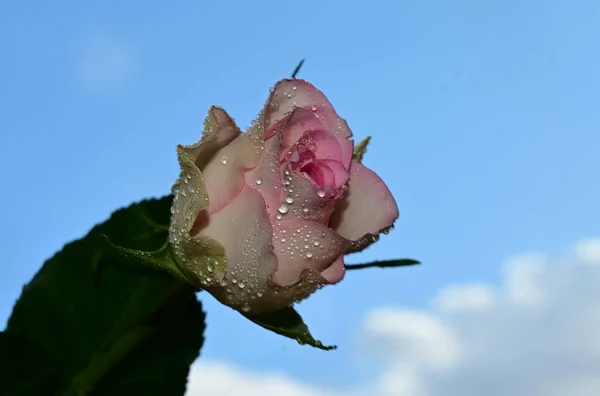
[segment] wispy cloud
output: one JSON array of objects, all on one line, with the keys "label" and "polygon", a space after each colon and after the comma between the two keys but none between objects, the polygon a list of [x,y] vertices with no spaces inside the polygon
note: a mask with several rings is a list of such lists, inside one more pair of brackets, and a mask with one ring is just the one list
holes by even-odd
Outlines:
[{"label": "wispy cloud", "polygon": [[431,309],[419,311],[395,307],[381,307],[367,314],[361,326],[360,352],[366,360],[381,368],[380,374],[367,389],[354,389],[350,378],[347,389],[324,389],[308,384],[303,384],[281,374],[251,372],[229,365],[200,361],[191,373],[188,396],[233,394],[243,396],[273,396],[277,395],[310,396],[358,395],[365,396],[507,396],[596,396],[600,387],[600,274],[600,239],[587,239],[575,245],[567,255],[553,257],[541,254],[529,254],[513,257],[504,264],[505,275],[503,284],[498,287],[484,284],[454,285],[443,290],[432,299]]},{"label": "wispy cloud", "polygon": [[79,51],[77,62],[77,77],[80,84],[84,89],[95,92],[113,89],[125,83],[132,75],[136,62],[136,57],[135,52],[123,39],[107,34],[91,34],[83,39]]}]

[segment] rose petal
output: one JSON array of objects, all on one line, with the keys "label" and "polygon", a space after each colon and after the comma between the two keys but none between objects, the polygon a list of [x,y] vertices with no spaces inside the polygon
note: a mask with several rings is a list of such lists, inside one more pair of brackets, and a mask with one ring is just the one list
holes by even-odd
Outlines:
[{"label": "rose petal", "polygon": [[330,284],[335,284],[342,280],[345,274],[345,269],[344,256],[342,255],[330,266],[321,272],[321,276]]},{"label": "rose petal", "polygon": [[[331,104],[322,92],[306,81],[298,79],[285,79],[276,84],[268,99],[263,111],[265,131],[269,131],[272,126],[282,119],[295,108],[302,108],[315,116],[323,127],[319,128],[313,127],[313,120],[303,131],[322,129],[333,133],[339,141],[342,152],[342,163],[348,168],[352,159],[353,148],[352,133],[345,120],[338,115]],[[304,114],[305,123],[309,122],[310,118]]]},{"label": "rose petal", "polygon": [[280,148],[281,138],[281,134],[277,134],[264,143],[265,150],[263,158],[258,166],[246,173],[246,183],[259,191],[265,200],[267,212],[273,221],[278,213],[278,209],[280,202],[282,183],[281,173],[279,163]]},{"label": "rose petal", "polygon": [[314,154],[316,159],[323,160],[334,160],[342,163],[343,159],[340,144],[333,134],[323,130],[315,130],[306,132],[299,142],[299,144],[303,145],[310,149]]},{"label": "rose petal", "polygon": [[209,196],[209,214],[215,213],[221,210],[237,197],[244,185],[245,181],[245,172],[253,168],[259,164],[264,148],[263,142],[258,140],[253,136],[245,132],[216,153],[203,170],[204,183]]},{"label": "rose petal", "polygon": [[[332,189],[337,192],[342,187],[346,184],[349,178],[349,173],[340,162],[333,160],[316,160],[302,168],[302,171],[305,171],[321,187]],[[323,179],[317,181],[311,174],[311,170],[320,175],[320,170],[322,173]]]},{"label": "rose petal", "polygon": [[175,255],[181,263],[180,267],[187,275],[196,287],[207,287],[219,281],[226,271],[226,262],[224,248],[216,241],[206,236],[199,236],[195,239],[191,235],[192,229],[200,214],[206,211],[208,207],[208,196],[202,178],[202,173],[187,154],[183,147],[178,146],[177,150],[181,171],[180,176],[173,188],[174,197],[171,212],[172,213],[169,230],[169,240]]},{"label": "rose petal", "polygon": [[207,236],[219,242],[224,248],[227,261],[227,270],[224,280],[219,286],[209,290],[214,296],[226,304],[238,309],[251,305],[260,295],[268,292],[268,281],[277,268],[277,259],[273,251],[272,242],[272,229],[262,196],[257,190],[246,185],[237,197],[221,211],[211,215],[205,228],[201,231],[201,235]]},{"label": "rose petal", "polygon": [[352,133],[345,120],[338,115],[332,107],[316,105],[311,108],[312,112],[320,121],[323,129],[333,134],[337,139],[341,149],[341,153],[342,157],[341,161],[344,166],[348,169],[350,165],[352,158],[354,143],[350,138],[352,137]]},{"label": "rose petal", "polygon": [[182,148],[188,157],[191,158],[198,168],[202,171],[210,160],[220,149],[224,147],[241,134],[233,119],[229,116],[225,110],[219,107],[212,106],[204,122],[203,134],[200,141],[194,145],[182,146]]},{"label": "rose petal", "polygon": [[318,195],[319,188],[310,180],[303,175],[290,169],[288,164],[283,164],[281,169],[285,169],[283,176],[284,179],[281,200],[281,207],[286,211],[280,215],[282,221],[297,221],[298,219],[309,220],[325,225],[329,222],[330,217],[335,209],[337,201],[324,194],[322,197]]},{"label": "rose petal", "polygon": [[264,108],[264,117],[265,129],[267,130],[295,108],[300,108],[312,105],[316,105],[333,108],[331,104],[327,99],[324,94],[307,81],[299,79],[284,79],[277,83],[271,93]]},{"label": "rose petal", "polygon": [[330,267],[350,244],[328,227],[309,221],[298,220],[276,224],[273,230],[273,246],[278,259],[278,267],[273,277],[273,282],[282,286],[287,286],[299,282],[302,271],[306,269],[316,270],[320,272]]},{"label": "rose petal", "polygon": [[339,203],[331,218],[330,225],[341,236],[349,240],[354,241],[357,249],[364,247],[373,241],[373,236],[377,236],[383,231],[390,228],[398,217],[399,213],[395,200],[388,188],[378,175],[360,163],[352,162],[350,169],[350,179],[346,195]]}]

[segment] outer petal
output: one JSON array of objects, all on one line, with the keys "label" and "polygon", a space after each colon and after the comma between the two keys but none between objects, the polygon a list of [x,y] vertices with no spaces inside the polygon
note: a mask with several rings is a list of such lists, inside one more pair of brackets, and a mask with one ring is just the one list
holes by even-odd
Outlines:
[{"label": "outer petal", "polygon": [[280,203],[282,184],[281,173],[279,163],[281,137],[281,133],[280,132],[264,143],[265,150],[263,158],[258,166],[246,173],[246,183],[260,192],[264,199],[266,204],[266,208],[272,221],[274,221],[277,214]]},{"label": "outer petal", "polygon": [[247,134],[242,134],[228,145],[219,150],[206,166],[203,171],[204,181],[209,197],[209,213],[215,213],[221,210],[231,202],[239,194],[245,183],[245,173],[259,164],[264,147],[262,143],[257,141]]},{"label": "outer petal", "polygon": [[189,277],[197,287],[207,287],[218,282],[224,274],[226,261],[223,246],[210,237],[204,236],[193,238],[190,234],[199,214],[205,211],[208,207],[208,196],[202,178],[202,173],[186,153],[183,147],[178,146],[178,158],[181,168],[181,174],[173,189],[174,198],[171,210],[172,215],[169,231],[169,240],[180,267]]},{"label": "outer petal", "polygon": [[350,169],[350,178],[347,193],[339,203],[331,218],[330,226],[341,236],[354,242],[353,251],[360,250],[376,240],[378,235],[392,227],[399,214],[396,203],[390,191],[378,175],[360,163],[352,162]]},{"label": "outer petal", "polygon": [[345,268],[344,257],[342,254],[333,264],[321,272],[321,276],[330,284],[335,284],[342,280],[345,274]]},{"label": "outer petal", "polygon": [[181,147],[186,154],[196,165],[202,171],[206,165],[219,150],[227,145],[240,135],[240,131],[231,117],[227,114],[225,110],[219,107],[212,106],[204,122],[203,134],[201,139],[197,144]]},{"label": "outer petal", "polygon": [[209,216],[207,224],[200,235],[209,237],[220,242],[224,247],[227,260],[227,271],[220,284],[207,289],[214,296],[228,306],[244,311],[249,311],[251,306],[269,290],[268,283],[270,278],[277,268],[277,259],[273,251],[272,240],[272,229],[262,196],[258,191],[246,185],[234,201],[219,212]]},{"label": "outer petal", "polygon": [[276,224],[273,230],[273,244],[278,260],[278,267],[272,280],[279,285],[284,286],[291,285],[299,281],[303,270],[308,269],[320,272],[330,267],[349,245],[348,241],[342,238],[326,226],[309,221],[298,220]]},{"label": "outer petal", "polygon": [[306,81],[299,79],[285,79],[278,82],[273,89],[268,99],[264,109],[264,114],[265,130],[267,130],[295,108],[306,107],[312,105],[317,105],[327,107],[333,109],[333,107],[322,92]]}]

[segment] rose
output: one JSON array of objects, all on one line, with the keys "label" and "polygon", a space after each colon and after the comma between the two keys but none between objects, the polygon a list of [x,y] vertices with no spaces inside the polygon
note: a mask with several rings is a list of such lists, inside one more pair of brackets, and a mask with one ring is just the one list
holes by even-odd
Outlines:
[{"label": "rose", "polygon": [[293,79],[280,81],[272,91],[262,112],[246,133],[240,133],[232,118],[221,108],[212,107],[205,121],[204,132],[199,144],[178,147],[178,157],[182,172],[174,187],[175,194],[169,238],[179,266],[198,286],[208,291],[221,302],[242,312],[261,313],[275,310],[305,298],[322,286],[339,282],[344,277],[344,254],[360,250],[376,240],[379,234],[388,230],[399,215],[396,203],[385,183],[373,172],[358,162],[353,161],[353,144],[351,130],[322,93],[306,81]]}]

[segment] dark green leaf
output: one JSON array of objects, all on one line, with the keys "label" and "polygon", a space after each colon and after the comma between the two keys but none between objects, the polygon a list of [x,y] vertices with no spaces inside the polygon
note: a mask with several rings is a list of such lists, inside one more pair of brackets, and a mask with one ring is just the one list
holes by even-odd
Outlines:
[{"label": "dark green leaf", "polygon": [[292,79],[296,78],[297,75],[302,67],[305,60],[304,58],[303,58],[296,67],[293,72],[291,76]]},{"label": "dark green leaf", "polygon": [[142,268],[161,271],[170,275],[186,284],[190,284],[189,280],[177,265],[174,259],[172,250],[170,244],[166,243],[157,251],[147,252],[114,245],[106,235],[105,237],[106,243],[119,254],[126,258],[130,259],[130,264],[143,266]]},{"label": "dark green leaf", "polygon": [[152,395],[182,395],[185,390],[189,366],[197,356],[203,341],[204,316],[193,289],[168,275],[158,272],[138,271],[128,262],[128,258],[118,254],[105,242],[103,235],[107,235],[114,244],[132,249],[155,251],[164,245],[170,216],[171,195],[160,199],[146,200],[117,211],[105,222],[95,227],[83,238],[68,244],[45,264],[23,291],[9,320],[6,332],[37,345],[50,359],[59,365],[66,379],[66,388],[54,391],[48,388],[44,394],[112,396],[137,394]]},{"label": "dark green leaf", "polygon": [[65,378],[60,366],[54,359],[47,355],[43,349],[26,339],[17,335],[1,332],[0,337],[0,394],[4,396],[30,396],[47,394],[48,389],[59,389],[64,386]]},{"label": "dark green leaf", "polygon": [[345,266],[346,270],[355,270],[375,267],[384,268],[402,267],[407,266],[411,266],[421,264],[419,261],[411,259],[397,259],[393,260],[375,261],[369,263],[359,264],[348,264]]},{"label": "dark green leaf", "polygon": [[293,307],[287,307],[277,311],[264,314],[250,316],[245,315],[248,319],[264,328],[286,337],[294,339],[301,345],[307,344],[319,349],[328,350],[336,349],[336,346],[324,346],[321,341],[314,339],[302,318]]}]

